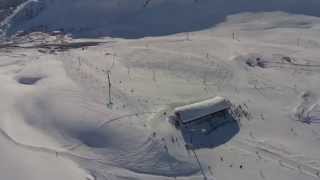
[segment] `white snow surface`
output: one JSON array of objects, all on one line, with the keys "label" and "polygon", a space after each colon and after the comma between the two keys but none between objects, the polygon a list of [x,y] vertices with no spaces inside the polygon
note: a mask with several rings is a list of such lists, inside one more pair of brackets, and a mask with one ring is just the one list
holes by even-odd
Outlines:
[{"label": "white snow surface", "polygon": [[[320,63],[320,18],[311,16],[288,14],[282,12],[244,13],[230,16],[216,27],[188,33],[181,33],[168,36],[142,38],[133,40],[106,37],[98,41],[108,42],[93,47],[66,50],[62,52],[47,53],[40,48],[0,48],[0,142],[1,154],[0,173],[1,179],[20,180],[93,179],[102,180],[106,179],[123,180],[127,179],[154,180],[180,179],[187,180],[216,179],[222,180],[233,179],[245,180],[250,179],[312,180],[319,179],[320,165],[319,83]],[[219,95],[227,98],[236,105],[245,105],[249,114],[238,121],[223,125],[206,134],[209,125],[200,125],[189,132],[177,130],[166,119],[175,107],[188,104]],[[193,140],[197,147],[194,152],[187,151],[184,145],[190,139],[190,133],[195,133]],[[110,71],[112,105],[108,105],[108,85],[106,78],[106,71]],[[198,156],[201,166],[200,168],[194,155]],[[78,39],[73,41],[81,42],[89,39]]]}]

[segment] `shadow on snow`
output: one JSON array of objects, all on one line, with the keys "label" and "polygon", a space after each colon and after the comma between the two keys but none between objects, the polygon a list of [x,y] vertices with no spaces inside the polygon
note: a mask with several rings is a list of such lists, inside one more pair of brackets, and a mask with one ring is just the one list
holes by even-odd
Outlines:
[{"label": "shadow on snow", "polygon": [[190,124],[186,127],[182,127],[181,130],[182,135],[186,144],[194,149],[208,148],[212,148],[216,147],[225,143],[235,136],[240,130],[238,123],[229,112],[225,112],[197,122]]}]

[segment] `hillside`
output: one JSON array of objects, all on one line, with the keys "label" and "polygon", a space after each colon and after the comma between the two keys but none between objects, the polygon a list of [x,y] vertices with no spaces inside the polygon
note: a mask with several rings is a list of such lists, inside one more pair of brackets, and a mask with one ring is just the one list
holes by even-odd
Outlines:
[{"label": "hillside", "polygon": [[100,37],[107,36],[129,38],[136,38],[148,36],[152,36],[167,35],[181,32],[202,30],[213,26],[224,21],[227,15],[243,12],[282,11],[290,13],[320,16],[318,9],[320,6],[320,1],[316,0],[261,0],[257,1],[245,0],[197,0],[153,0],[149,1],[143,0],[104,0],[100,1],[80,0],[75,1],[71,0],[41,0],[37,1],[32,1],[15,13],[15,16],[10,18],[10,27],[6,30],[9,35],[21,30],[29,32],[32,31],[40,31],[49,32],[55,30],[61,30],[67,33],[72,33],[74,37]]},{"label": "hillside", "polygon": [[0,2],[0,22],[5,19],[5,18],[11,14],[13,9],[25,1],[26,0],[3,0],[1,1]]},{"label": "hillside", "polygon": [[[316,180],[320,178],[320,93],[320,18],[318,12],[319,2],[310,0],[300,1],[258,1],[240,0],[233,4],[220,0],[209,1],[203,0],[194,1],[178,0],[174,1],[154,0],[145,5],[145,1],[120,0],[98,1],[80,0],[76,1],[42,0],[26,2],[2,23],[8,35],[14,35],[0,44],[0,151],[0,179],[17,180],[180,180],[303,180]],[[191,125],[177,127],[169,121],[175,108],[217,96],[226,97],[232,104],[230,111],[215,115]],[[44,33],[57,29],[63,30],[67,35]],[[19,30],[30,31],[30,34],[14,36]]]}]

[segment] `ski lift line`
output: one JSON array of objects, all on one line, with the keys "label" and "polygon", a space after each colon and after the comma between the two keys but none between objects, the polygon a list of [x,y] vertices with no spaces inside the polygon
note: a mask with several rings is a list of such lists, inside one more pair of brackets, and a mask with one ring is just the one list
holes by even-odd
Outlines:
[{"label": "ski lift line", "polygon": [[[170,83],[179,84],[184,84],[199,85],[203,85],[203,83],[197,83],[178,81],[173,81]],[[92,67],[97,69],[103,71],[104,69],[98,67],[93,64],[86,62],[85,65],[86,63],[89,67],[92,66]],[[115,65],[115,61],[117,60],[113,59],[113,61],[109,69],[108,67],[107,70],[108,71],[110,71],[110,73]],[[206,86],[215,86],[219,83],[206,82]],[[195,80],[196,82],[196,79]]]},{"label": "ski lift line", "polygon": [[[161,80],[157,80],[157,83],[160,84],[164,83],[165,84],[171,84],[186,85],[190,85],[199,86],[199,87],[203,86],[203,82],[199,82],[200,77],[197,81],[197,79],[193,80],[196,82],[189,81],[191,82],[183,81],[178,81],[180,80],[176,81],[170,80],[171,81],[164,82]],[[206,86],[213,87],[217,86],[217,85],[221,84],[220,80],[219,82],[206,82]],[[141,78],[140,80],[138,79],[133,78],[132,80],[135,80],[141,82]],[[150,79],[149,77],[148,80]]]},{"label": "ski lift line", "polygon": [[[105,69],[108,69],[105,71],[107,71],[111,72],[115,65],[116,57],[117,57],[116,54],[112,54],[112,63],[110,67]],[[98,67],[93,64],[91,64],[93,67],[98,68],[100,67]],[[103,70],[102,68],[101,70]]]},{"label": "ski lift line", "polygon": [[271,64],[276,64],[294,66],[309,67],[320,67],[320,65],[318,64],[304,64],[294,63],[290,63],[276,62],[266,62],[264,63]]},{"label": "ski lift line", "polygon": [[[291,89],[289,90],[295,91],[294,88],[288,85],[282,84],[284,83],[280,84],[279,84],[275,82],[271,79],[269,79],[262,75],[255,73],[254,75],[262,81],[259,81],[263,83],[263,85],[265,85],[269,84],[264,82],[271,82],[276,85],[273,86],[269,85],[268,88],[272,88],[272,87],[276,89],[278,88],[278,91],[282,90],[279,88],[287,89]],[[254,79],[257,80],[259,79]]]},{"label": "ski lift line", "polygon": [[196,160],[199,166],[199,168],[204,178],[204,180],[208,179],[207,178],[202,166],[197,154],[196,153],[196,152],[193,148],[192,150],[194,157]]},{"label": "ski lift line", "polygon": [[[105,115],[111,115],[109,114],[106,112],[105,112],[102,110],[99,111],[99,110],[91,108],[89,107],[93,107],[91,106],[96,104],[94,103],[90,103],[85,100],[82,100],[83,102],[84,103],[80,103],[79,106],[81,106],[87,110],[91,112],[104,114]],[[76,97],[81,97],[80,95],[78,96],[73,96]],[[101,103],[101,105],[104,105],[104,103]],[[97,105],[99,105],[98,103]]]},{"label": "ski lift line", "polygon": [[275,65],[271,66],[272,65],[268,66],[269,68],[282,69],[286,68],[287,69],[291,69],[296,68],[293,70],[297,70],[307,72],[318,72],[320,69],[319,70],[320,66],[318,67],[310,67],[294,66],[279,66],[281,65],[277,66]]},{"label": "ski lift line", "polygon": [[97,70],[101,71],[105,73],[105,72],[110,71],[110,73],[113,68],[115,64],[115,59],[113,59],[112,66],[111,64],[110,68],[105,68],[107,69],[101,68],[92,63],[89,63],[87,60],[83,59],[82,62],[84,64],[91,68],[93,68]]}]

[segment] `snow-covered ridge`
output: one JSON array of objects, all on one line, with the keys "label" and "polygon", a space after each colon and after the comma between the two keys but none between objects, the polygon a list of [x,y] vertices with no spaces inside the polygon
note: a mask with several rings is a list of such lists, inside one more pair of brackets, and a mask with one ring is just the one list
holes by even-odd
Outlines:
[{"label": "snow-covered ridge", "polygon": [[239,0],[201,0],[197,1],[193,0],[106,0],[99,1],[82,0],[40,0],[33,1],[23,8],[7,21],[7,34],[13,34],[19,30],[30,31],[43,31],[62,30],[67,33],[71,33],[76,37],[93,37],[110,36],[132,38],[172,34],[180,32],[202,30],[215,25],[223,21],[227,15],[247,11],[284,11],[290,13],[304,14],[308,15],[319,16],[320,1],[316,0],[261,0],[257,1]]}]

